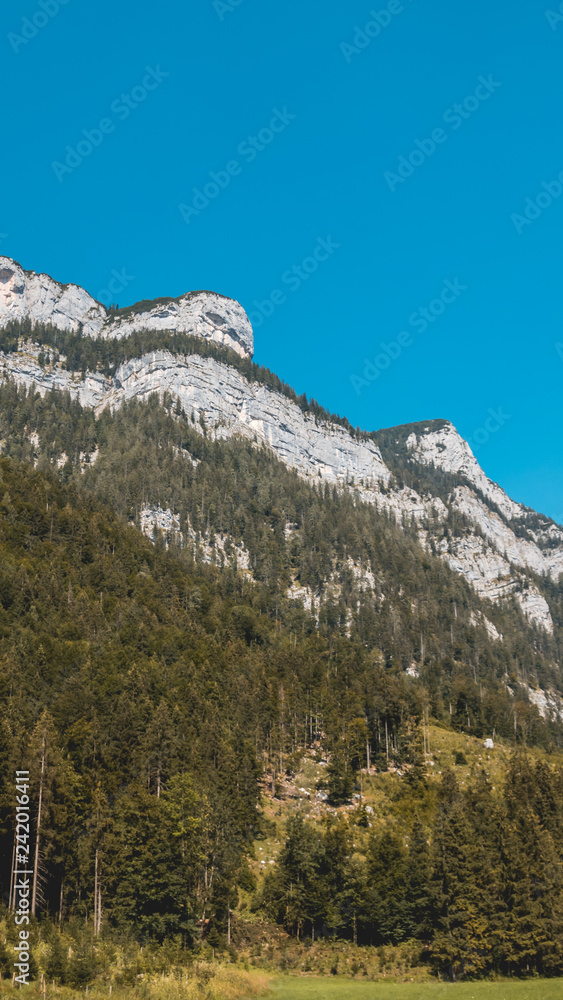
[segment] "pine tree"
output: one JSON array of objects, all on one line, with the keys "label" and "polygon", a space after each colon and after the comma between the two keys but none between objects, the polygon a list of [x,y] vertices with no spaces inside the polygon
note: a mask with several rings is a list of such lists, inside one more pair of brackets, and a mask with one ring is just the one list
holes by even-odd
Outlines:
[{"label": "pine tree", "polygon": [[409,930],[409,904],[408,900],[409,882],[409,855],[401,838],[389,829],[371,838],[368,849],[367,860],[367,886],[369,914],[378,940],[383,942],[400,941],[406,937]]},{"label": "pine tree", "polygon": [[536,777],[525,755],[516,755],[511,762],[506,783],[506,817],[505,896],[507,909],[506,940],[504,959],[509,972],[529,973],[534,971],[540,974],[561,967],[561,933],[563,929],[562,883],[561,864],[551,835],[542,824],[534,807],[537,797]]},{"label": "pine tree", "polygon": [[431,855],[427,837],[423,826],[417,816],[413,824],[409,841],[408,853],[409,855],[407,889],[408,911],[408,933],[414,937],[429,942],[433,936],[432,919],[431,875],[432,869]]},{"label": "pine tree", "polygon": [[437,928],[433,946],[433,959],[439,970],[447,973],[454,980],[465,975],[473,976],[481,974],[487,967],[488,939],[489,926],[482,896],[487,893],[483,886],[486,870],[482,868],[480,845],[476,844],[465,803],[453,772],[444,772],[433,838],[434,869],[433,874],[434,917]]}]

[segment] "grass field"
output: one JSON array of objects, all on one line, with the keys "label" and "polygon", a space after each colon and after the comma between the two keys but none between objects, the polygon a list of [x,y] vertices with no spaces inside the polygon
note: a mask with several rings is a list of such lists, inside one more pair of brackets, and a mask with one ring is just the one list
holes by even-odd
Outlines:
[{"label": "grass field", "polygon": [[271,1000],[561,1000],[563,996],[563,979],[507,980],[496,982],[456,983],[391,983],[351,981],[335,977],[303,978],[287,976],[274,979],[271,983]]}]

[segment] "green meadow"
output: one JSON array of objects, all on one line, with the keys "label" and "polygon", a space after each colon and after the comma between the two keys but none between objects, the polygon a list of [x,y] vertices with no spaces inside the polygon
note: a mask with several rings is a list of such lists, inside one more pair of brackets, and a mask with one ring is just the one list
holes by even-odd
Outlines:
[{"label": "green meadow", "polygon": [[452,983],[398,983],[364,982],[332,977],[319,977],[311,978],[286,976],[274,979],[271,984],[271,995],[274,1000],[560,1000],[563,996],[563,979],[552,979],[513,980]]}]

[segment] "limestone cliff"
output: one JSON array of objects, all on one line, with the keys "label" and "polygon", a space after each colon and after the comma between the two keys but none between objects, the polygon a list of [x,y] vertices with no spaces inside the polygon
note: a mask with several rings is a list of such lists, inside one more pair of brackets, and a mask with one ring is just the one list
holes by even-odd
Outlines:
[{"label": "limestone cliff", "polygon": [[[153,394],[168,394],[215,439],[241,435],[269,448],[279,460],[313,482],[325,481],[354,492],[358,500],[418,526],[421,543],[439,554],[453,570],[463,575],[481,596],[495,602],[515,598],[527,619],[549,633],[555,628],[541,579],[557,581],[563,570],[563,529],[510,499],[499,485],[487,478],[468,445],[449,422],[416,425],[405,441],[406,461],[425,470],[437,469],[456,477],[456,485],[444,496],[427,475],[428,488],[420,492],[398,485],[375,440],[356,437],[344,427],[304,412],[292,399],[244,376],[233,366],[210,357],[155,351],[122,364],[111,378],[92,371],[83,378],[65,368],[64,358],[45,366],[38,363],[39,348],[30,341],[15,352],[0,355],[0,377],[45,392],[54,387],[65,390],[98,413],[108,406],[112,411],[131,399],[146,400]],[[111,313],[77,285],[61,285],[48,276],[25,271],[12,259],[0,256],[0,328],[12,320],[46,323],[84,335],[121,338],[143,329],[189,333],[231,348],[244,358],[253,356],[253,332],[243,308],[232,300],[207,292],[190,293],[178,299],[161,299]]]},{"label": "limestone cliff", "polygon": [[178,298],[166,298],[143,302],[115,313],[108,310],[77,285],[59,283],[47,275],[25,270],[11,258],[0,256],[0,328],[11,320],[29,320],[33,323],[39,322],[92,337],[123,338],[141,329],[180,332],[199,336],[230,348],[243,357],[253,357],[253,337],[252,328],[244,310],[237,302],[212,292],[191,292]]}]

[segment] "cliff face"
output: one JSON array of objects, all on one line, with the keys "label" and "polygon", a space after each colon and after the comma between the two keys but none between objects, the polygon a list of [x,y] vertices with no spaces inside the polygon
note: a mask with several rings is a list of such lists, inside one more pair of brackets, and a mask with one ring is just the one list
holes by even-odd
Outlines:
[{"label": "cliff face", "polygon": [[96,302],[85,290],[74,284],[64,285],[57,282],[47,275],[24,271],[21,266],[10,258],[0,256],[0,327],[4,327],[10,320],[29,320],[53,325],[60,329],[76,332],[82,327],[85,335],[94,336],[99,334],[107,318],[107,311],[101,304]]},{"label": "cliff face", "polygon": [[553,623],[547,602],[529,576],[531,574],[557,581],[563,571],[563,530],[549,519],[512,500],[499,485],[491,481],[480,467],[469,446],[450,423],[437,430],[425,430],[423,425],[407,439],[407,445],[413,460],[463,477],[468,485],[457,486],[451,493],[450,500],[453,510],[459,512],[474,531],[461,529],[457,535],[439,543],[439,551],[454,569],[464,575],[478,592],[494,600],[500,600],[513,593],[527,617],[549,632],[553,632]]},{"label": "cliff face", "polygon": [[389,481],[390,473],[383,461],[379,448],[372,441],[356,442],[343,427],[332,424],[317,424],[314,417],[303,413],[294,402],[264,386],[251,383],[233,368],[219,363],[212,358],[175,356],[163,351],[149,354],[120,366],[112,379],[92,373],[79,380],[59,365],[43,370],[31,352],[0,357],[0,375],[12,378],[19,384],[37,387],[42,394],[52,388],[67,390],[84,405],[100,412],[107,406],[114,410],[131,399],[146,400],[152,395],[168,393],[178,401],[188,416],[193,413],[199,427],[201,418],[210,434],[218,438],[239,434],[266,443],[282,461],[305,476],[321,477],[330,482],[344,484],[355,479],[373,480],[374,484]]},{"label": "cliff face", "polygon": [[[160,350],[122,364],[111,379],[91,372],[84,379],[65,369],[64,358],[55,365],[39,366],[39,349],[30,342],[15,353],[0,355],[0,378],[38,389],[42,394],[52,388],[67,390],[83,404],[99,413],[108,406],[112,411],[131,399],[146,400],[153,394],[169,394],[201,430],[218,439],[240,434],[270,448],[279,460],[312,482],[327,482],[352,491],[359,500],[391,513],[400,524],[404,517],[417,524],[421,543],[438,554],[482,596],[496,602],[515,597],[527,619],[549,633],[554,626],[542,579],[556,581],[563,570],[563,529],[512,500],[482,470],[467,444],[450,423],[416,425],[405,441],[405,455],[410,467],[425,469],[428,488],[420,491],[398,486],[375,441],[356,439],[343,427],[302,412],[291,399],[245,377],[233,367],[209,357],[176,355]],[[192,293],[177,299],[145,304],[111,315],[78,286],[62,286],[47,276],[24,271],[8,258],[0,258],[0,327],[12,319],[29,319],[94,336],[125,337],[140,329],[189,332],[230,347],[243,357],[252,356],[253,342],[251,326],[240,304],[211,293]],[[432,484],[432,468],[457,477],[447,496]]]},{"label": "cliff face", "polygon": [[27,271],[10,258],[0,256],[0,328],[11,320],[29,320],[52,325],[60,329],[75,332],[82,331],[83,335],[95,337],[122,338],[142,329],[181,332],[199,336],[230,348],[242,357],[253,357],[253,337],[252,328],[244,310],[237,302],[212,292],[192,292],[175,299],[169,298],[143,303],[112,313],[80,287],[73,284],[63,285],[44,274]]}]

